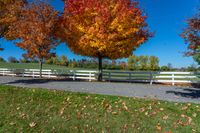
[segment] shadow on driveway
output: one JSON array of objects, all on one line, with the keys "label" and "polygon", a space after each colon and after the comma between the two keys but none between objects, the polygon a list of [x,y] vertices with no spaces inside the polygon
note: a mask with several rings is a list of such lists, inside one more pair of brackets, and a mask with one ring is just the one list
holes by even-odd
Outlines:
[{"label": "shadow on driveway", "polygon": [[[167,94],[173,94],[177,96],[181,96],[182,97],[195,99],[200,98],[200,89],[198,88],[177,88],[173,91],[166,91]],[[178,90],[180,91],[177,91]]]},{"label": "shadow on driveway", "polygon": [[73,82],[78,82],[78,80],[74,81],[71,79],[20,79],[18,80],[12,81],[5,83],[8,84],[27,84],[25,85],[32,84],[42,84],[52,82],[70,82],[68,81]]}]

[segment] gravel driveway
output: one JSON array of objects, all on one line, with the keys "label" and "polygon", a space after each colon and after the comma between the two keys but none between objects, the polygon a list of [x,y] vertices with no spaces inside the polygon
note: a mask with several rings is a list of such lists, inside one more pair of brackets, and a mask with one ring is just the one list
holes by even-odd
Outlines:
[{"label": "gravel driveway", "polygon": [[4,84],[9,85],[24,87],[38,88],[42,88],[53,89],[70,91],[75,92],[83,92],[97,94],[115,95],[118,96],[136,97],[143,98],[150,98],[178,102],[187,102],[200,103],[200,89],[198,88],[183,87],[171,86],[156,85],[142,84],[128,83],[124,83],[94,82],[87,82],[73,81],[61,80],[57,81],[53,80],[43,80],[26,78],[14,77],[6,77],[0,76],[0,84]]}]

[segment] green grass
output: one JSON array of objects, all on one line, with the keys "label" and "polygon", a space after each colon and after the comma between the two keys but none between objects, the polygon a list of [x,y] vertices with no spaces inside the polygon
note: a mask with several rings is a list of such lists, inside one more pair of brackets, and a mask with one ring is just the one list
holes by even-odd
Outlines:
[{"label": "green grass", "polygon": [[[0,68],[7,68],[16,69],[14,68],[19,69],[38,69],[40,68],[39,63],[4,63],[0,62]],[[74,68],[70,68],[65,66],[53,65],[43,64],[43,69],[58,69],[67,70],[71,69],[70,70]]]},{"label": "green grass", "polygon": [[34,89],[20,88],[0,85],[0,132],[70,132],[74,133],[79,132],[106,132],[113,133],[122,132],[151,133],[162,132],[185,133],[200,132],[200,106],[196,104],[190,104],[176,103],[153,100],[110,96],[75,93],[60,91],[54,91],[39,89]]}]

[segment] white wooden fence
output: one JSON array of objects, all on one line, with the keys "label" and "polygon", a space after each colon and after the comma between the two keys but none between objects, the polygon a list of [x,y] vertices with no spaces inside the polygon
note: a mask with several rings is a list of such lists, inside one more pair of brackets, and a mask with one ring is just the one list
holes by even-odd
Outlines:
[{"label": "white wooden fence", "polygon": [[70,70],[71,75],[70,73],[70,78],[74,79],[73,80],[79,79],[90,80],[88,81],[96,80],[97,71],[83,70]]},{"label": "white wooden fence", "polygon": [[[43,69],[42,72],[42,77],[47,78],[55,78],[60,76],[61,78],[62,76],[65,77],[70,78],[74,80],[81,79],[92,81],[92,80],[96,80],[97,71],[83,70],[70,70],[58,72],[57,70],[51,70]],[[16,76],[27,77],[31,77],[35,78],[40,77],[40,70],[38,69],[14,69],[0,68],[0,75],[5,76]]]},{"label": "white wooden fence", "polygon": [[156,72],[152,75],[154,75],[154,79],[153,77],[154,81],[152,82],[161,83],[172,83],[172,85],[175,85],[177,83],[200,83],[200,73],[198,72],[194,73],[196,72]]},{"label": "white wooden fence", "polygon": [[151,84],[156,83],[170,83],[173,85],[177,84],[178,83],[195,83],[200,84],[200,73],[198,72],[194,73],[196,72],[135,72],[129,71],[125,72],[113,71],[104,71],[103,78],[104,80],[109,81],[117,81],[134,82],[146,82]]},{"label": "white wooden fence", "polygon": [[[40,70],[38,69],[14,69],[0,68],[0,75],[7,76],[15,76],[30,77],[34,77],[32,78],[40,77]],[[42,77],[49,78],[56,78],[57,76],[53,70],[49,70],[43,69],[42,72]]]},{"label": "white wooden fence", "polygon": [[[155,83],[169,83],[173,85],[177,84],[178,83],[195,83],[200,84],[200,73],[198,72],[144,72],[124,71],[103,71],[103,80],[106,81],[112,81],[133,82],[144,82],[152,84]],[[69,78],[75,80],[79,79],[88,80],[90,81],[97,80],[98,75],[98,71],[84,70],[70,70],[58,72],[57,70],[49,70],[43,69],[42,72],[42,77],[49,78],[53,78],[60,77]],[[14,76],[31,77],[35,78],[40,76],[40,70],[38,69],[14,69],[0,68],[0,75],[7,76]]]}]

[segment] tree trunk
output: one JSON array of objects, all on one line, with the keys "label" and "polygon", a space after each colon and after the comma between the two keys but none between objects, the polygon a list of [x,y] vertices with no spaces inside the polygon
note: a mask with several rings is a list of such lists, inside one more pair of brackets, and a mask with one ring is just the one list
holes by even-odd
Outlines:
[{"label": "tree trunk", "polygon": [[98,66],[99,72],[98,77],[98,81],[102,81],[102,57],[100,55],[98,59],[99,61],[99,65]]},{"label": "tree trunk", "polygon": [[42,78],[42,70],[43,64],[43,60],[41,60],[39,61],[40,65],[40,78]]}]

